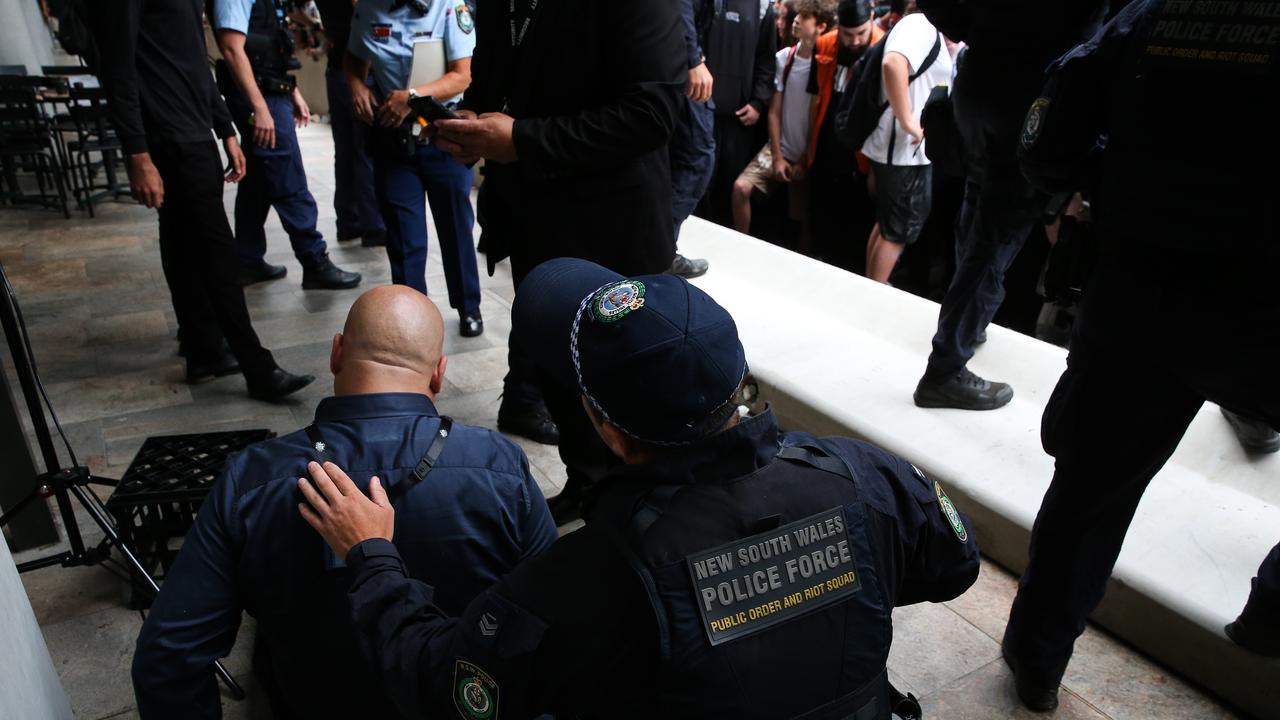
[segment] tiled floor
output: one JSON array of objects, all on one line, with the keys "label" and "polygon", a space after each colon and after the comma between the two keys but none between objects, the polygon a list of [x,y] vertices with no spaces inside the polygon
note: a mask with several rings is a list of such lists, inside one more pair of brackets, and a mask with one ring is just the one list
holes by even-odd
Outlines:
[{"label": "tiled floor", "polygon": [[[268,221],[269,259],[289,266],[287,279],[252,287],[246,292],[256,328],[283,367],[322,379],[286,403],[271,405],[249,401],[237,376],[194,387],[185,385],[173,335],[176,326],[159,264],[154,214],[124,201],[100,207],[98,218],[65,220],[49,211],[0,209],[0,256],[20,296],[46,387],[80,459],[99,475],[119,477],[147,435],[263,427],[286,433],[310,422],[316,402],[331,391],[327,368],[329,342],[359,291],[304,292],[299,288],[300,270],[274,217]],[[923,698],[927,718],[1031,718],[1014,700],[1011,678],[999,657],[999,641],[1017,580],[999,568],[985,563],[978,585],[952,603],[903,608],[894,613],[896,633],[890,664],[894,684]],[[121,585],[107,570],[49,568],[22,576],[78,719],[136,718],[128,670],[141,617],[123,607]],[[1056,717],[1136,719],[1233,718],[1221,705],[1103,633],[1091,628],[1078,644]],[[505,358],[511,296],[509,269],[503,264],[493,278],[483,277],[486,333],[475,340],[458,337],[456,316],[446,311],[446,351],[452,356],[440,408],[461,422],[494,426]],[[333,236],[332,145],[325,124],[300,131],[312,191],[320,206],[321,230]],[[329,241],[335,262],[365,274],[364,287],[390,282],[385,252]],[[253,626],[249,620],[227,665],[251,689],[249,702],[223,701],[227,718],[266,717],[254,700],[247,653]],[[545,494],[557,493],[565,475],[554,448],[521,441]],[[437,294],[445,288],[437,250],[430,250],[427,284]],[[91,537],[99,535],[85,517],[81,523]],[[235,193],[227,190],[228,209]]]}]

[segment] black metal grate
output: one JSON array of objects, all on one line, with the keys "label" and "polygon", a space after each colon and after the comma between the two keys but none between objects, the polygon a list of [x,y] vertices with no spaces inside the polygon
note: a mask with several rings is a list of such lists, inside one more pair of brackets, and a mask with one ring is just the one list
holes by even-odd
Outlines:
[{"label": "black metal grate", "polygon": [[[170,549],[171,541],[183,537],[192,526],[205,497],[220,474],[228,456],[252,444],[274,437],[275,433],[266,429],[151,437],[146,440],[106,504],[116,521],[121,539],[136,552],[143,564],[158,580],[167,572],[177,554],[177,548]],[[149,606],[149,595],[136,580],[130,604],[135,608]]]}]

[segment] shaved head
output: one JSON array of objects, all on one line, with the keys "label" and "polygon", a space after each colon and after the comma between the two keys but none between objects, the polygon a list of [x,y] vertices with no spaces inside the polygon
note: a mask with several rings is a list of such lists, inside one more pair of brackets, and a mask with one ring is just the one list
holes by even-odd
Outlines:
[{"label": "shaved head", "polygon": [[331,365],[339,388],[346,379],[359,386],[363,392],[387,392],[381,386],[414,383],[415,375],[438,391],[438,382],[432,382],[436,373],[443,374],[443,320],[435,304],[423,294],[407,286],[390,285],[375,288],[363,293],[351,307],[342,334],[336,339]]}]

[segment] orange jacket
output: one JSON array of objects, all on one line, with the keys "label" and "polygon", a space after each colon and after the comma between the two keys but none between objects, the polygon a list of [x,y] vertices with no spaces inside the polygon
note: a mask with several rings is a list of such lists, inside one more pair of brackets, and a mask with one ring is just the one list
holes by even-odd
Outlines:
[{"label": "orange jacket", "polygon": [[[811,115],[811,123],[806,162],[807,166],[812,166],[816,153],[819,133],[830,105],[837,69],[837,58],[839,47],[838,30],[832,30],[820,36],[816,42],[814,57],[816,66],[815,70],[819,92],[814,101],[814,105]],[[872,23],[870,43],[878,42],[886,33],[876,23]],[[850,78],[849,83],[856,82],[856,78]]]}]

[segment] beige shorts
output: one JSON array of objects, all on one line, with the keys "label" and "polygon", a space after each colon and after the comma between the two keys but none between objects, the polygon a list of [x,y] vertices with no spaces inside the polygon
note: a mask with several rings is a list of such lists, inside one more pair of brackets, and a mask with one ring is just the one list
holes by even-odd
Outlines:
[{"label": "beige shorts", "polygon": [[740,174],[739,179],[745,180],[760,194],[767,197],[783,183],[775,174],[772,161],[772,154],[770,145],[766,144]]},{"label": "beige shorts", "polygon": [[767,143],[756,156],[740,174],[738,179],[743,179],[764,197],[768,197],[781,186],[787,186],[789,194],[789,215],[792,220],[807,221],[808,195],[807,178],[786,183],[777,177],[773,168],[771,148]]}]

